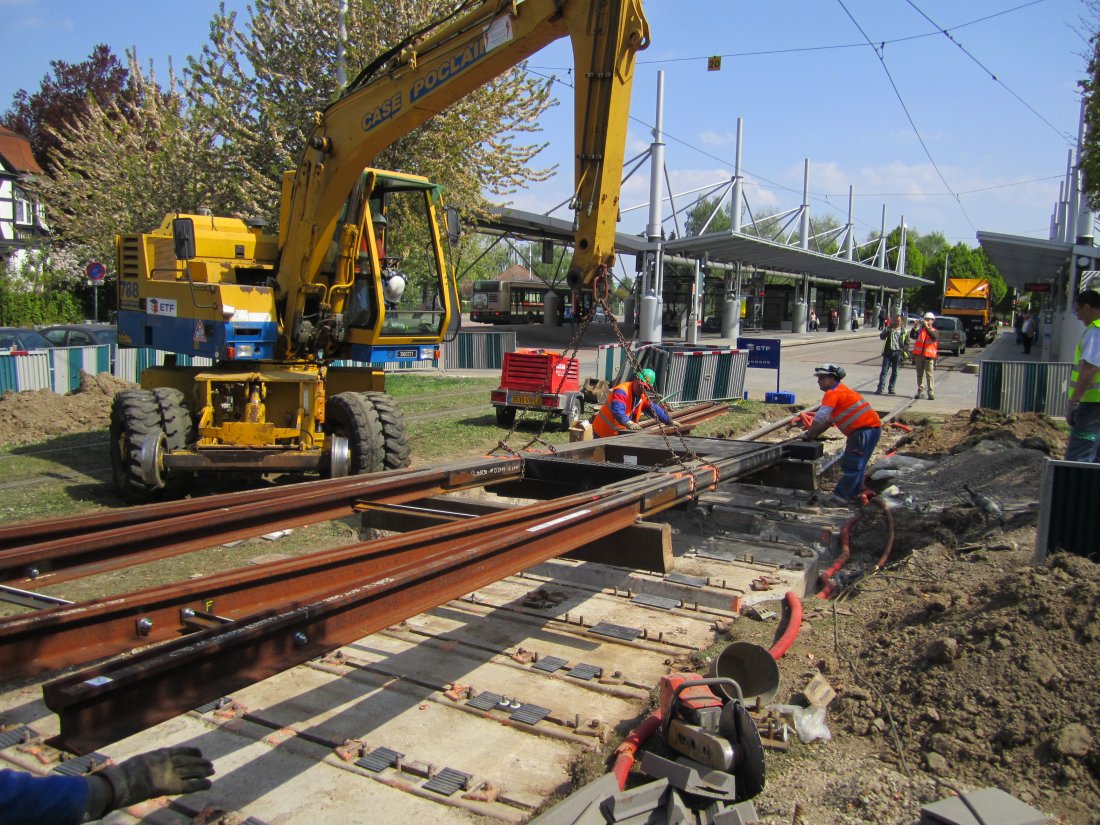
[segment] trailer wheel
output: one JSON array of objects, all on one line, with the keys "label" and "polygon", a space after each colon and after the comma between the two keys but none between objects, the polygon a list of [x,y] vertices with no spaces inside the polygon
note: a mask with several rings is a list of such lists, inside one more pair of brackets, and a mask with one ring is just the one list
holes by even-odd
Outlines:
[{"label": "trailer wheel", "polygon": [[164,432],[161,423],[161,416],[157,399],[153,392],[145,390],[127,390],[116,394],[112,403],[109,433],[113,482],[117,493],[126,502],[139,503],[157,500],[163,492],[163,487],[146,481],[142,468],[143,446],[150,437],[155,438]]},{"label": "trailer wheel", "polygon": [[353,392],[345,392],[330,398],[327,404],[326,415],[328,433],[346,438],[350,452],[347,471],[351,475],[379,472],[383,469],[384,457],[384,439],[382,426],[374,406],[365,395]]},{"label": "trailer wheel", "polygon": [[516,415],[516,408],[498,406],[496,409],[496,418],[498,425],[506,427],[511,427],[515,421]]},{"label": "trailer wheel", "polygon": [[373,405],[380,422],[383,436],[384,470],[407,468],[411,462],[411,451],[405,421],[400,407],[395,399],[387,394],[378,392],[363,393]]},{"label": "trailer wheel", "polygon": [[562,416],[562,422],[563,428],[567,430],[582,419],[583,415],[583,402],[580,396],[578,395],[572,397],[568,403],[565,413]]},{"label": "trailer wheel", "polygon": [[[165,447],[167,451],[186,449],[194,440],[194,431],[192,419],[186,404],[184,393],[179,390],[171,388],[158,388],[152,391],[158,407],[161,428],[165,435]],[[191,473],[177,473],[168,475],[164,480],[164,486],[167,491],[179,494],[185,492],[192,475]]]}]

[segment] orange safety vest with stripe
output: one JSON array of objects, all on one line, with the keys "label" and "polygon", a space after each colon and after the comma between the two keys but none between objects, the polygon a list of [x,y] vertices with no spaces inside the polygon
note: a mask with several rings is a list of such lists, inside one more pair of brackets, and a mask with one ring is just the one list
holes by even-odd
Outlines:
[{"label": "orange safety vest with stripe", "polygon": [[605,437],[616,436],[629,430],[617,422],[611,410],[612,401],[620,401],[624,404],[629,420],[636,422],[640,419],[642,412],[651,404],[644,392],[640,390],[640,397],[635,399],[633,393],[633,381],[628,381],[614,387],[608,397],[606,401],[592,421],[593,434],[597,437]]},{"label": "orange safety vest with stripe", "polygon": [[881,427],[881,419],[867,401],[852,388],[841,383],[826,392],[821,405],[831,407],[830,423],[835,426],[846,436],[859,429],[870,427]]},{"label": "orange safety vest with stripe", "polygon": [[931,359],[936,359],[938,352],[938,342],[930,337],[927,329],[922,326],[919,331],[911,352],[913,356],[922,356]]},{"label": "orange safety vest with stripe", "polygon": [[[1071,399],[1079,381],[1079,369],[1082,357],[1084,334],[1077,344],[1070,376],[1069,387],[1069,396]],[[1081,401],[1091,403],[1100,402],[1100,371],[1094,378],[1092,383],[1081,396]],[[1100,319],[1096,319],[1088,326],[1100,329]]]}]

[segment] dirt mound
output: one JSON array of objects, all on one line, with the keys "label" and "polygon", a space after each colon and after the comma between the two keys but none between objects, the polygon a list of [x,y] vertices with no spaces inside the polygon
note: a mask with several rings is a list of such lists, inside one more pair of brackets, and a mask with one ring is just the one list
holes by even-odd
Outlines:
[{"label": "dirt mound", "polygon": [[[825,654],[818,665],[840,690],[827,715],[836,752],[825,758],[853,770],[869,754],[885,762],[872,778],[836,780],[805,800],[805,809],[837,822],[912,822],[918,804],[949,795],[954,790],[996,786],[1069,823],[1095,823],[1100,805],[1100,720],[1095,709],[1095,687],[1100,681],[1100,564],[1062,553],[1039,565],[1031,564],[1043,467],[1050,451],[1058,455],[1066,437],[1042,416],[1001,414],[984,411],[962,412],[942,424],[923,426],[906,438],[907,448],[939,460],[887,480],[899,489],[887,497],[894,535],[892,562],[879,572],[874,570],[890,536],[885,513],[877,506],[864,507],[851,532],[852,559],[840,580],[848,585],[833,605],[806,599],[811,637]],[[792,661],[791,684],[805,684],[804,666]],[[835,622],[841,647],[831,644]]]},{"label": "dirt mound", "polygon": [[17,392],[9,391],[0,396],[0,447],[38,442],[53,437],[109,427],[111,401],[117,391],[138,386],[117,378],[108,373],[93,375],[81,373],[81,386],[73,392],[62,396],[48,390]]}]

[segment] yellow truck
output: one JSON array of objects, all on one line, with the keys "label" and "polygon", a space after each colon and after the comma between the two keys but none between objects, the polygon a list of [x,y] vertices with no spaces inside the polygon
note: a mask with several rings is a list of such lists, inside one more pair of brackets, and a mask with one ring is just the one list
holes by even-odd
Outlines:
[{"label": "yellow truck", "polygon": [[[456,231],[444,208],[441,187],[419,176],[372,168],[378,153],[437,113],[553,41],[568,36],[573,45],[575,94],[575,239],[567,280],[571,287],[591,289],[615,263],[614,245],[635,55],[649,44],[649,31],[640,0],[468,0],[460,12],[410,36],[374,60],[317,119],[297,167],[284,173],[277,231],[241,219],[203,214],[170,213],[156,230],[117,237],[119,326],[121,344],[167,351],[166,363],[143,371],[140,389],[121,392],[113,402],[109,434],[115,487],[126,500],[146,501],[186,490],[195,473],[318,473],[334,476],[399,468],[409,464],[409,445],[400,409],[384,391],[385,364],[438,358],[438,344],[458,331],[460,308],[447,238]],[[214,360],[210,367],[191,364],[194,355]]]},{"label": "yellow truck", "polygon": [[967,346],[986,346],[994,341],[999,327],[994,320],[992,309],[992,294],[989,281],[985,279],[959,278],[947,277],[940,315],[958,318],[966,330]]}]

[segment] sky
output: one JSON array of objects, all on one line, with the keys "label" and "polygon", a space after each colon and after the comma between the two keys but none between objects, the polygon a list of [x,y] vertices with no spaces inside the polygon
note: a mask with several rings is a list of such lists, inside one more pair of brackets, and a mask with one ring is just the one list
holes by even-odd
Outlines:
[{"label": "sky", "polygon": [[[903,220],[912,231],[942,231],[949,241],[976,245],[977,230],[1047,238],[1053,209],[1077,133],[1088,30],[1097,20],[1082,0],[808,0],[784,3],[730,0],[642,0],[651,29],[651,46],[638,54],[626,158],[645,152],[652,140],[658,72],[663,72],[666,167],[676,206],[689,202],[687,191],[728,181],[734,174],[736,121],[743,118],[742,167],[750,211],[791,209],[801,204],[804,166],[809,161],[810,214],[848,221],[848,187],[854,187],[854,220],[858,241],[880,227],[885,207],[887,232]],[[17,89],[37,90],[52,61],[80,62],[101,42],[121,57],[131,48],[163,78],[171,60],[177,71],[203,47],[220,0],[95,0],[0,0],[5,45],[0,51],[0,111],[8,108]],[[530,58],[530,70],[555,79],[555,94],[562,103],[544,117],[541,139],[550,143],[535,165],[559,167],[556,177],[508,197],[511,206],[543,213],[567,200],[572,188],[572,99],[569,43],[558,42]],[[648,164],[623,185],[621,231],[638,232],[647,224]],[[706,70],[711,55],[722,55],[721,71]],[[668,202],[664,205],[665,231],[675,231]],[[225,0],[226,8],[244,13],[244,0]]]}]

